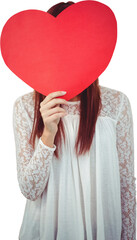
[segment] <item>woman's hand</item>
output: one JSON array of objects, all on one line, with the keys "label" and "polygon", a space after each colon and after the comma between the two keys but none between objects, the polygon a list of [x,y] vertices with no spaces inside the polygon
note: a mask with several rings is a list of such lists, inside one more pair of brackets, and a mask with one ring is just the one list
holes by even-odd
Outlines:
[{"label": "woman's hand", "polygon": [[44,131],[47,133],[49,133],[55,136],[58,129],[58,124],[60,120],[60,117],[62,117],[66,115],[67,114],[65,110],[59,106],[61,105],[59,104],[68,104],[66,100],[65,99],[57,98],[56,97],[64,95],[65,94],[61,91],[56,91],[58,92],[53,92],[47,95],[44,100],[40,103],[40,110],[43,121],[45,126]]}]

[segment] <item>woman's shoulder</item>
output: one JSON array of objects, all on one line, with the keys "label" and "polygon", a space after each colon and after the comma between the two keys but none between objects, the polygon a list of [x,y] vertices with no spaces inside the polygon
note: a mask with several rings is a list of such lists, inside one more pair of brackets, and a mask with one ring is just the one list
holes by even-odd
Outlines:
[{"label": "woman's shoulder", "polygon": [[21,99],[21,102],[24,104],[22,105],[27,105],[31,103],[33,106],[34,104],[34,92],[35,94],[34,90],[32,91],[19,96],[16,98],[14,103],[16,103],[20,102]]},{"label": "woman's shoulder", "polygon": [[13,106],[15,110],[21,108],[19,109],[23,111],[24,113],[24,110],[33,121],[34,113],[34,101],[35,103],[34,94],[35,93],[34,90],[32,91],[19,96],[15,99],[14,104]]},{"label": "woman's shoulder", "polygon": [[107,96],[105,97],[110,97],[111,95],[111,98],[118,98],[119,96],[126,95],[125,93],[119,90],[111,88],[101,85],[99,85],[101,92],[101,94]]},{"label": "woman's shoulder", "polygon": [[114,119],[115,121],[117,118],[117,117],[119,114],[121,107],[124,102],[129,102],[129,99],[127,95],[123,92],[119,90],[111,88],[105,86],[99,85],[101,94],[102,106],[102,111],[105,116],[109,116],[109,117]]}]

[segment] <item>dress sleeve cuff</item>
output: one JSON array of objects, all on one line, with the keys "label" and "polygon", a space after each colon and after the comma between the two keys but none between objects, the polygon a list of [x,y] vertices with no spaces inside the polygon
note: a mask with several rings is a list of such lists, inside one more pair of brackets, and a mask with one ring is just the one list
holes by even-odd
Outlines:
[{"label": "dress sleeve cuff", "polygon": [[56,146],[57,145],[53,144],[53,147],[50,147],[46,145],[42,142],[41,137],[39,139],[40,144],[45,148],[49,150],[54,151],[56,150]]}]

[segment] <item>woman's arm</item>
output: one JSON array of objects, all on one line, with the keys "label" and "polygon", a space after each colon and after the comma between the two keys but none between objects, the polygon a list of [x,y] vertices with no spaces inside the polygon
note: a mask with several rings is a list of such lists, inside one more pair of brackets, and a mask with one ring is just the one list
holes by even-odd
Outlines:
[{"label": "woman's arm", "polygon": [[17,171],[17,177],[19,184],[20,189],[23,195],[28,199],[33,201],[37,199],[42,193],[44,190],[48,180],[50,169],[50,165],[52,160],[53,154],[57,146],[53,144],[53,147],[46,146],[43,142],[41,138],[38,140],[38,144],[36,148],[33,150],[32,146],[29,144],[29,140],[31,132],[30,126],[29,126],[26,113],[19,96],[16,100],[13,107],[13,125],[14,135],[16,147],[16,151]]},{"label": "woman's arm", "polygon": [[121,240],[136,240],[136,186],[135,182],[136,178],[134,176],[134,140],[132,112],[130,103],[128,97],[123,93],[122,92],[123,96],[122,103],[121,102],[121,107],[117,120],[117,124],[116,128],[117,132],[117,146],[119,161],[120,170],[121,192],[121,197],[122,217],[122,227]]}]

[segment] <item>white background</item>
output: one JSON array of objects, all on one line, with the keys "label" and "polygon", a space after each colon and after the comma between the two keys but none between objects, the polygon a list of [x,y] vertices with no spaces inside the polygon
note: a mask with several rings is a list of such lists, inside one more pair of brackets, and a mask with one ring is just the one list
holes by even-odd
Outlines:
[{"label": "white background", "polygon": [[[0,101],[0,115],[1,153],[0,164],[1,162],[0,175],[0,187],[1,197],[0,212],[1,228],[0,233],[1,239],[6,240],[12,239],[17,240],[18,238],[19,231],[23,217],[26,199],[25,198],[20,191],[17,180],[15,149],[12,121],[12,116],[13,104],[17,97],[34,90],[12,73],[5,64],[0,53],[0,78],[1,82]],[[118,25],[118,35],[117,44],[112,58],[107,68],[99,78],[100,85],[115,89],[121,91],[126,94],[130,101],[133,115],[134,129],[134,135],[135,177],[137,172],[136,154],[137,140],[137,105],[136,107],[137,99],[137,75],[136,73],[137,63],[137,11],[136,0],[113,0],[109,1],[100,1],[109,6],[115,14]],[[5,23],[11,16],[20,11],[30,9],[36,9],[46,11],[53,5],[58,3],[57,1],[27,0],[22,1],[12,0],[5,0],[0,2],[0,33]]]}]

